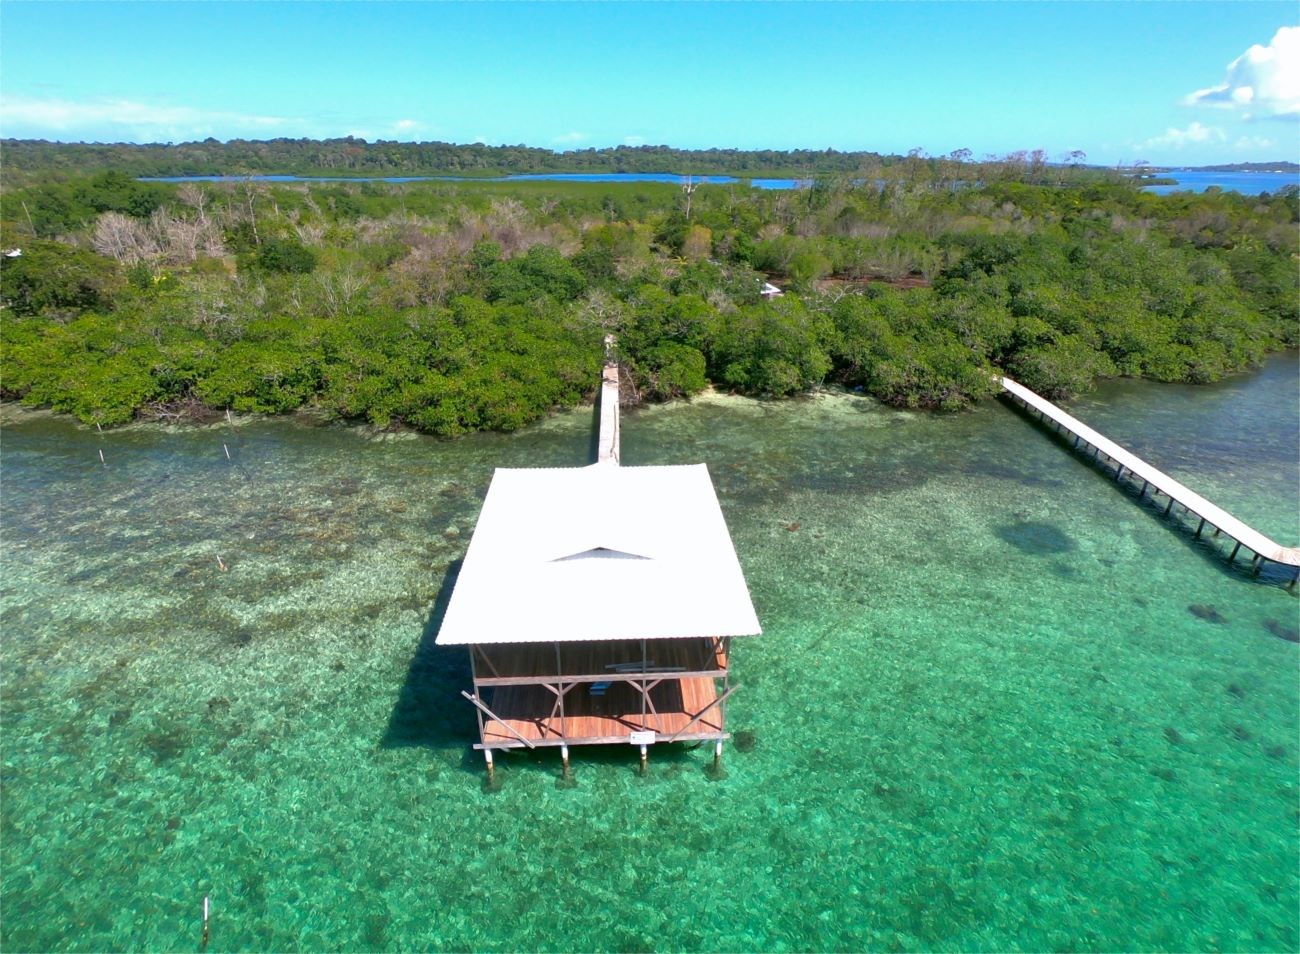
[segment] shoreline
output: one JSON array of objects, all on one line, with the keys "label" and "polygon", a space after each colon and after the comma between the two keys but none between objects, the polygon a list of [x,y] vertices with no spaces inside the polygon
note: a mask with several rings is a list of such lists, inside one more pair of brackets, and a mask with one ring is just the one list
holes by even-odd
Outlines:
[{"label": "shoreline", "polygon": [[[578,404],[553,407],[542,418],[514,431],[479,430],[451,436],[432,434],[400,423],[378,428],[361,418],[346,418],[317,406],[305,406],[279,414],[228,411],[204,406],[195,417],[139,417],[129,422],[101,428],[105,433],[155,428],[165,431],[201,431],[249,425],[265,421],[288,421],[307,428],[336,427],[362,432],[374,439],[404,439],[408,437],[423,437],[452,442],[478,434],[506,435],[526,432],[562,415],[593,408],[596,402],[596,394]],[[632,418],[661,413],[692,405],[745,407],[758,408],[806,402],[812,403],[845,398],[865,401],[877,407],[909,416],[923,414],[947,418],[975,412],[986,400],[956,411],[925,407],[908,407],[891,404],[864,392],[833,383],[823,383],[802,392],[781,397],[742,394],[720,389],[711,383],[698,394],[661,402],[645,402],[621,408],[622,412]],[[1139,385],[1186,387],[1201,390],[1232,386],[1248,376],[1262,373],[1270,362],[1289,357],[1300,361],[1300,347],[1268,353],[1257,365],[1232,372],[1215,382],[1163,381],[1138,377],[1097,378],[1090,390],[1056,402],[1067,405],[1095,402],[1100,393],[1113,387],[1124,388]],[[0,428],[40,418],[73,424],[78,430],[92,430],[96,425],[79,420],[73,413],[56,411],[48,406],[26,406],[19,397],[0,399]],[[998,401],[1001,395],[993,395],[987,401]]]}]

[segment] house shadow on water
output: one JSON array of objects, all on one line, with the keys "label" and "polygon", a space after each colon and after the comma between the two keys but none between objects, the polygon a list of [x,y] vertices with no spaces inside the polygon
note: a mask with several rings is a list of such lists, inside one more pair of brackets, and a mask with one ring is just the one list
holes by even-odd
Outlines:
[{"label": "house shadow on water", "polygon": [[462,768],[470,772],[480,769],[471,746],[477,737],[477,726],[473,708],[460,696],[461,691],[472,685],[469,657],[462,646],[440,646],[435,643],[463,562],[456,559],[445,571],[433,608],[423,626],[419,643],[413,656],[381,742],[383,748],[419,747],[462,750]]}]

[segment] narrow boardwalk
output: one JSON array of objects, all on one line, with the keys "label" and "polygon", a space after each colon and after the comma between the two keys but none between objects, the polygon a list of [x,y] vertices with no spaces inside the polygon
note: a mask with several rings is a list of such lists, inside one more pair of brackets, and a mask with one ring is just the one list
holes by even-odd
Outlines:
[{"label": "narrow boardwalk", "polygon": [[1168,515],[1176,503],[1200,520],[1195,536],[1200,536],[1207,525],[1236,541],[1229,560],[1234,560],[1243,546],[1253,553],[1256,570],[1267,561],[1294,568],[1296,574],[1300,574],[1300,548],[1282,546],[1157,469],[1031,390],[1007,377],[1000,377],[999,381],[1004,391],[1026,408],[1037,412],[1041,420],[1050,420],[1058,429],[1074,436],[1074,447],[1091,447],[1094,461],[1101,455],[1116,467],[1115,476],[1117,481],[1127,475],[1143,484],[1138,498],[1144,497],[1149,490],[1154,494],[1164,494],[1169,500],[1164,512]]},{"label": "narrow boardwalk", "polygon": [[620,461],[619,410],[619,367],[614,354],[615,341],[613,335],[607,335],[605,339],[606,359],[602,377],[602,386],[600,398],[600,418],[597,463],[611,463],[617,465]]}]

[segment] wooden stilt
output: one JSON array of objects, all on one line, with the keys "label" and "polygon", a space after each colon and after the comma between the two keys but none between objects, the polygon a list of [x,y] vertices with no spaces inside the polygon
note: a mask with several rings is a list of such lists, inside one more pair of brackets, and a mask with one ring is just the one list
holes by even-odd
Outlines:
[{"label": "wooden stilt", "polygon": [[643,744],[640,747],[640,770],[642,774],[645,774],[647,770],[648,754],[648,749],[647,745]]},{"label": "wooden stilt", "polygon": [[202,930],[200,948],[201,951],[206,951],[210,941],[210,895],[205,895],[203,901]]},{"label": "wooden stilt", "polygon": [[1242,545],[1240,541],[1238,541],[1235,546],[1230,555],[1229,559],[1230,563],[1235,561],[1235,558],[1240,549]]},{"label": "wooden stilt", "polygon": [[721,739],[715,742],[714,765],[715,769],[720,765],[721,755],[722,757],[723,743]]},{"label": "wooden stilt", "polygon": [[1079,435],[1076,435],[1074,441],[1073,446],[1077,449],[1079,445],[1081,438]]},{"label": "wooden stilt", "polygon": [[1163,515],[1168,516],[1171,511],[1175,501],[1171,496]]},{"label": "wooden stilt", "polygon": [[1115,477],[1116,481],[1118,481],[1122,478],[1124,470],[1125,469],[1123,465],[1118,465]]},{"label": "wooden stilt", "polygon": [[1201,518],[1199,523],[1198,528],[1194,536],[1199,539],[1206,523],[1205,518]]},{"label": "wooden stilt", "polygon": [[492,780],[494,773],[494,761],[492,751],[491,749],[484,749],[488,780]]},{"label": "wooden stilt", "polygon": [[570,756],[567,744],[561,744],[561,755],[563,770],[563,775],[567,778],[570,774]]}]

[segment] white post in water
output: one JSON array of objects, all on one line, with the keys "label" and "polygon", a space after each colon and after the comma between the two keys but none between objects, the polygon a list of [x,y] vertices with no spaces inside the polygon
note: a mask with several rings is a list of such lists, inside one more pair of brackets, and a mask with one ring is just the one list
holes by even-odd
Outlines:
[{"label": "white post in water", "polygon": [[605,336],[606,359],[602,376],[602,386],[600,400],[600,420],[598,453],[597,462],[618,465],[620,461],[619,436],[619,366],[614,357],[615,336],[611,334]]}]

